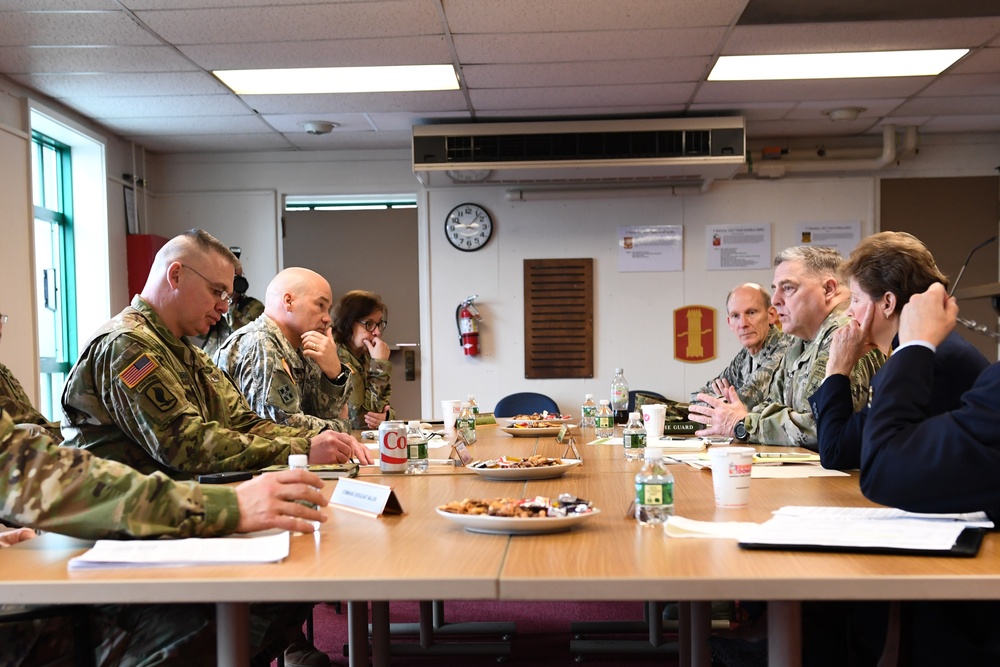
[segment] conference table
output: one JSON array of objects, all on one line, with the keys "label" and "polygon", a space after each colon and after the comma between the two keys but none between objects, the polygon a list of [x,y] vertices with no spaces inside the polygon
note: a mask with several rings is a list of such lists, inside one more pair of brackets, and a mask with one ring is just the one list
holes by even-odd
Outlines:
[{"label": "conference table", "polygon": [[[249,658],[247,622],[250,602],[349,601],[350,665],[388,665],[388,600],[617,601],[685,600],[681,664],[708,665],[708,611],[711,600],[768,600],[769,662],[774,665],[801,664],[799,606],[806,600],[1000,599],[1000,539],[988,534],[977,557],[969,559],[779,551],[744,551],[732,539],[678,539],[666,537],[662,529],[640,526],[626,514],[634,493],[634,476],[642,463],[624,461],[621,446],[585,444],[594,439],[593,429],[575,430],[583,463],[555,480],[491,481],[463,467],[434,464],[426,475],[382,474],[376,467],[361,469],[360,479],[392,486],[405,513],[375,518],[332,507],[318,534],[293,536],[289,558],[278,564],[68,571],[67,561],[92,543],[52,534],[0,551],[0,603],[41,604],[97,603],[214,603],[218,610],[218,665],[247,665]],[[676,515],[707,521],[766,521],[774,509],[787,505],[872,507],[859,491],[857,475],[798,479],[753,479],[748,509],[716,509],[710,472],[674,464]],[[602,511],[568,532],[527,536],[471,533],[436,514],[435,507],[464,498],[556,496],[565,492],[589,500]],[[476,459],[531,455],[562,456],[565,448],[552,437],[511,437],[493,425],[477,428],[478,441],[469,448]],[[367,602],[372,602],[373,642],[369,657]],[[324,491],[331,494],[337,481],[330,481]]]}]

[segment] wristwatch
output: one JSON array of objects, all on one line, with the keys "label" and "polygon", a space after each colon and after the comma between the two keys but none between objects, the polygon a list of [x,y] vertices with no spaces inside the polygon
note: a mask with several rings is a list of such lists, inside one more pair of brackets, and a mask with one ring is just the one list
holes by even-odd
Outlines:
[{"label": "wristwatch", "polygon": [[350,371],[348,367],[342,364],[342,369],[340,373],[334,378],[328,378],[330,382],[338,386],[344,385],[350,375]]},{"label": "wristwatch", "polygon": [[748,440],[748,432],[745,425],[745,418],[736,423],[734,430],[734,435],[737,440],[744,442]]}]

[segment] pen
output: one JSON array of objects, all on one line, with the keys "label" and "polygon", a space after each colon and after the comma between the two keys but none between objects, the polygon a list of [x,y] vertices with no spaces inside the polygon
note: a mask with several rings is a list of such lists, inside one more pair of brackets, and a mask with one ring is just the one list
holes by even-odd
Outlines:
[{"label": "pen", "polygon": [[807,458],[815,455],[808,453],[789,453],[767,452],[763,452],[755,455],[764,458]]}]

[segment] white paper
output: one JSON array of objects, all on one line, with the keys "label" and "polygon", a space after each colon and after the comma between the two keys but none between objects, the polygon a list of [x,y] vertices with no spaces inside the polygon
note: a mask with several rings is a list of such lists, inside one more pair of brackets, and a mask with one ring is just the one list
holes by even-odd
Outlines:
[{"label": "white paper", "polygon": [[951,550],[966,525],[961,522],[948,522],[898,518],[890,520],[777,516],[740,538],[744,542],[759,544],[786,545],[808,545],[834,547],[888,548],[915,550]]},{"label": "white paper", "polygon": [[994,524],[984,512],[931,514],[925,513],[913,513],[891,507],[828,507],[806,506],[785,506],[772,513],[776,516],[796,516],[806,518],[841,519],[887,520],[904,519],[917,519],[935,521],[957,521],[962,522],[968,527],[994,528]]},{"label": "white paper", "polygon": [[757,225],[709,225],[706,229],[706,270],[730,270],[771,269],[773,257],[771,250],[771,224],[759,224]]},{"label": "white paper", "polygon": [[843,258],[847,258],[852,250],[856,247],[861,238],[861,221],[847,221],[845,222],[813,223],[800,222],[796,224],[795,230],[798,243],[795,245],[810,245],[820,247],[830,247],[839,251]]},{"label": "white paper", "polygon": [[83,569],[129,567],[156,567],[207,564],[244,564],[278,562],[289,555],[289,531],[264,531],[259,533],[221,538],[198,538],[143,540],[98,540],[92,548],[85,553],[69,561],[69,569]]},{"label": "white paper", "polygon": [[757,528],[759,524],[751,522],[722,522],[698,521],[678,516],[670,516],[664,526],[666,536],[680,538],[724,538],[739,539],[744,535]]},{"label": "white paper", "polygon": [[683,225],[658,225],[656,226],[618,227],[618,272],[665,271],[683,271]]},{"label": "white paper", "polygon": [[751,479],[794,479],[814,477],[846,477],[850,474],[839,470],[827,469],[815,464],[801,463],[802,464],[776,466],[771,464],[753,465],[751,472]]}]

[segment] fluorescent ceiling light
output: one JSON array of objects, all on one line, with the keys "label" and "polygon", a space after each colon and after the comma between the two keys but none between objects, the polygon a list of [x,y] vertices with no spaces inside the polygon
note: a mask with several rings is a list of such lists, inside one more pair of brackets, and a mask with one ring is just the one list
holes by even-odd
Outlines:
[{"label": "fluorescent ceiling light", "polygon": [[720,57],[708,78],[709,81],[734,81],[890,77],[937,75],[967,53],[969,49],[946,49],[938,50],[798,54],[730,56]]},{"label": "fluorescent ceiling light", "polygon": [[212,72],[236,93],[243,95],[391,92],[453,90],[460,88],[453,65],[417,65],[411,66],[344,67],[283,69],[237,70],[219,70]]}]

